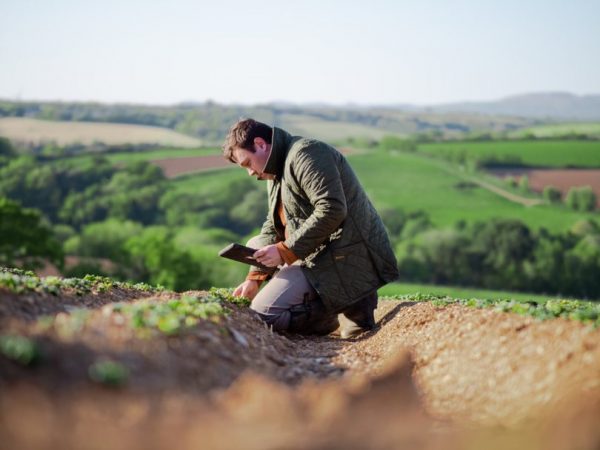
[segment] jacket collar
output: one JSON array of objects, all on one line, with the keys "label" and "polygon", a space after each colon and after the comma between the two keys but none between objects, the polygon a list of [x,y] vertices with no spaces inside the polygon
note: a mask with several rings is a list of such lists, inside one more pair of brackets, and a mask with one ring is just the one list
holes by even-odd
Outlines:
[{"label": "jacket collar", "polygon": [[272,141],[270,154],[263,170],[266,173],[274,175],[279,180],[283,174],[284,164],[289,150],[292,144],[292,136],[287,132],[277,127],[273,127]]}]

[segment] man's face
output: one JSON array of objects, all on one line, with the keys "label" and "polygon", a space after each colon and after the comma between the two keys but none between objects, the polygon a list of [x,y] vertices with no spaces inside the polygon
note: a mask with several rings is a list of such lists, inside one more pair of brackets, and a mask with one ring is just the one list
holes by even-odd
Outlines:
[{"label": "man's face", "polygon": [[263,180],[273,179],[274,175],[262,172],[270,155],[271,146],[268,144],[261,138],[255,138],[254,143],[254,147],[255,153],[241,148],[235,148],[233,151],[233,156],[238,165],[243,168],[246,169],[249,175],[258,179]]}]

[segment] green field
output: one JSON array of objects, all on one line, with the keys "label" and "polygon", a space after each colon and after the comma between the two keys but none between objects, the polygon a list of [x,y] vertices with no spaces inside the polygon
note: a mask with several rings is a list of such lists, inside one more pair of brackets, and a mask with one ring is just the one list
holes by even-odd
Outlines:
[{"label": "green field", "polygon": [[542,167],[600,167],[600,141],[491,141],[487,142],[446,142],[422,144],[418,146],[418,151],[437,156],[454,156],[460,154],[464,154],[471,157],[480,158],[494,157],[501,160],[505,158],[517,158],[521,164],[529,166]]},{"label": "green field", "polygon": [[574,212],[563,206],[543,205],[532,207],[526,207],[508,200],[483,188],[477,187],[461,188],[459,184],[465,181],[462,177],[445,170],[439,161],[418,154],[402,153],[391,154],[379,153],[373,153],[362,155],[351,155],[349,160],[370,197],[378,208],[398,208],[408,211],[422,210],[428,213],[436,227],[451,226],[461,219],[468,222],[483,221],[498,217],[518,219],[535,229],[543,227],[553,231],[561,231],[569,228],[577,221],[584,218],[595,218],[598,214]]},{"label": "green field", "polygon": [[564,136],[571,134],[580,134],[597,137],[600,137],[600,123],[595,122],[589,123],[579,123],[566,123],[542,125],[521,129],[512,133],[511,132],[511,137],[517,138],[529,135],[533,135],[540,138],[550,138]]},{"label": "green field", "polygon": [[463,287],[443,286],[427,285],[404,283],[391,283],[379,289],[378,293],[380,297],[388,297],[404,295],[425,294],[447,296],[453,298],[459,298],[468,299],[472,298],[485,299],[511,299],[523,301],[527,301],[544,302],[548,300],[558,298],[553,296],[545,296],[537,294],[520,293],[500,291],[495,291]]},{"label": "green field", "polygon": [[[597,218],[599,214],[575,212],[563,206],[545,205],[526,207],[503,198],[483,188],[477,187],[461,188],[456,185],[465,181],[461,176],[444,170],[444,164],[437,160],[416,154],[400,153],[395,154],[373,153],[353,155],[348,158],[368,194],[378,209],[385,208],[398,208],[408,212],[422,210],[428,213],[435,226],[440,227],[453,225],[460,219],[468,222],[483,221],[498,217],[518,219],[535,229],[543,227],[555,232],[567,230],[576,222],[584,218]],[[184,176],[171,181],[176,190],[190,192],[199,195],[209,195],[220,190],[227,189],[227,185],[235,180],[248,178],[245,172],[231,168],[206,173]],[[264,184],[260,180],[255,183]]]},{"label": "green field", "polygon": [[[163,149],[157,149],[146,151],[115,153],[102,153],[101,155],[105,157],[112,163],[124,163],[140,161],[147,161],[163,159],[213,155],[221,153],[219,148],[195,148],[191,149],[181,148],[165,148]],[[87,154],[64,159],[79,164],[85,164],[95,156]]]}]

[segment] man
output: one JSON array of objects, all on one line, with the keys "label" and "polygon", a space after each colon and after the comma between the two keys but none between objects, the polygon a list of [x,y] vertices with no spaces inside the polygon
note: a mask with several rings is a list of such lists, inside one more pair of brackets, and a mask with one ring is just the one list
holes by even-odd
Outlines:
[{"label": "man", "polygon": [[[224,157],[248,171],[249,175],[268,182],[269,213],[259,235],[249,241],[247,246],[258,249],[252,256],[265,267],[280,268],[272,276],[257,267],[252,267],[245,281],[235,289],[234,295],[252,299],[251,307],[268,324],[276,330],[308,334],[327,334],[339,328],[338,312],[344,315],[341,337],[350,337],[375,326],[374,311],[377,305],[377,289],[398,277],[397,265],[383,224],[344,156],[334,148],[320,141],[293,136],[281,129],[250,119],[238,121],[231,129],[223,146]],[[259,292],[260,285],[269,279],[268,284]]]}]

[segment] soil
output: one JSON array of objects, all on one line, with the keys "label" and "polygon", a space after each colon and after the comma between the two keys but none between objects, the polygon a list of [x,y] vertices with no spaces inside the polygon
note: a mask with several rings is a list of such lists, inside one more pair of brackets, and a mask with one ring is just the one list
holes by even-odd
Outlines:
[{"label": "soil", "polygon": [[[185,174],[232,167],[233,164],[220,155],[211,155],[191,157],[185,157],[151,160],[152,163],[162,168],[164,173],[167,178],[173,178]],[[347,155],[351,153],[353,149],[347,148],[341,148],[340,151],[342,154]]]},{"label": "soil", "polygon": [[[119,320],[109,304],[114,301],[138,301],[148,293],[119,291],[82,296],[18,295],[0,290],[0,334],[18,333],[36,340],[44,357],[35,367],[24,367],[0,355],[0,440],[3,448],[112,449],[196,448],[251,449],[278,448],[345,449],[514,447],[536,449],[597,448],[600,443],[600,331],[577,322],[560,319],[542,322],[531,318],[483,309],[381,300],[377,313],[378,328],[352,339],[342,339],[336,333],[326,337],[305,337],[273,333],[249,309],[228,304],[229,314],[216,321],[204,321],[176,337],[158,333],[142,336]],[[95,383],[88,378],[89,364],[107,358],[121,362],[130,372],[127,384],[116,389]],[[44,313],[66,318],[74,312],[67,307],[79,302],[91,309],[84,326],[76,330],[42,329],[33,319]],[[181,294],[162,293],[160,299],[167,300]]]},{"label": "soil", "polygon": [[570,188],[576,186],[590,186],[597,197],[597,207],[600,207],[600,170],[594,169],[514,169],[508,170],[501,169],[490,171],[495,175],[502,178],[510,176],[518,178],[525,175],[528,177],[529,184],[531,189],[537,192],[542,192],[546,186],[553,186],[560,190],[564,198],[567,194]]},{"label": "soil", "polygon": [[152,163],[157,165],[162,168],[164,173],[167,178],[173,178],[177,176],[189,173],[232,167],[232,163],[224,159],[222,155],[211,155],[191,157],[185,157],[153,160]]}]

